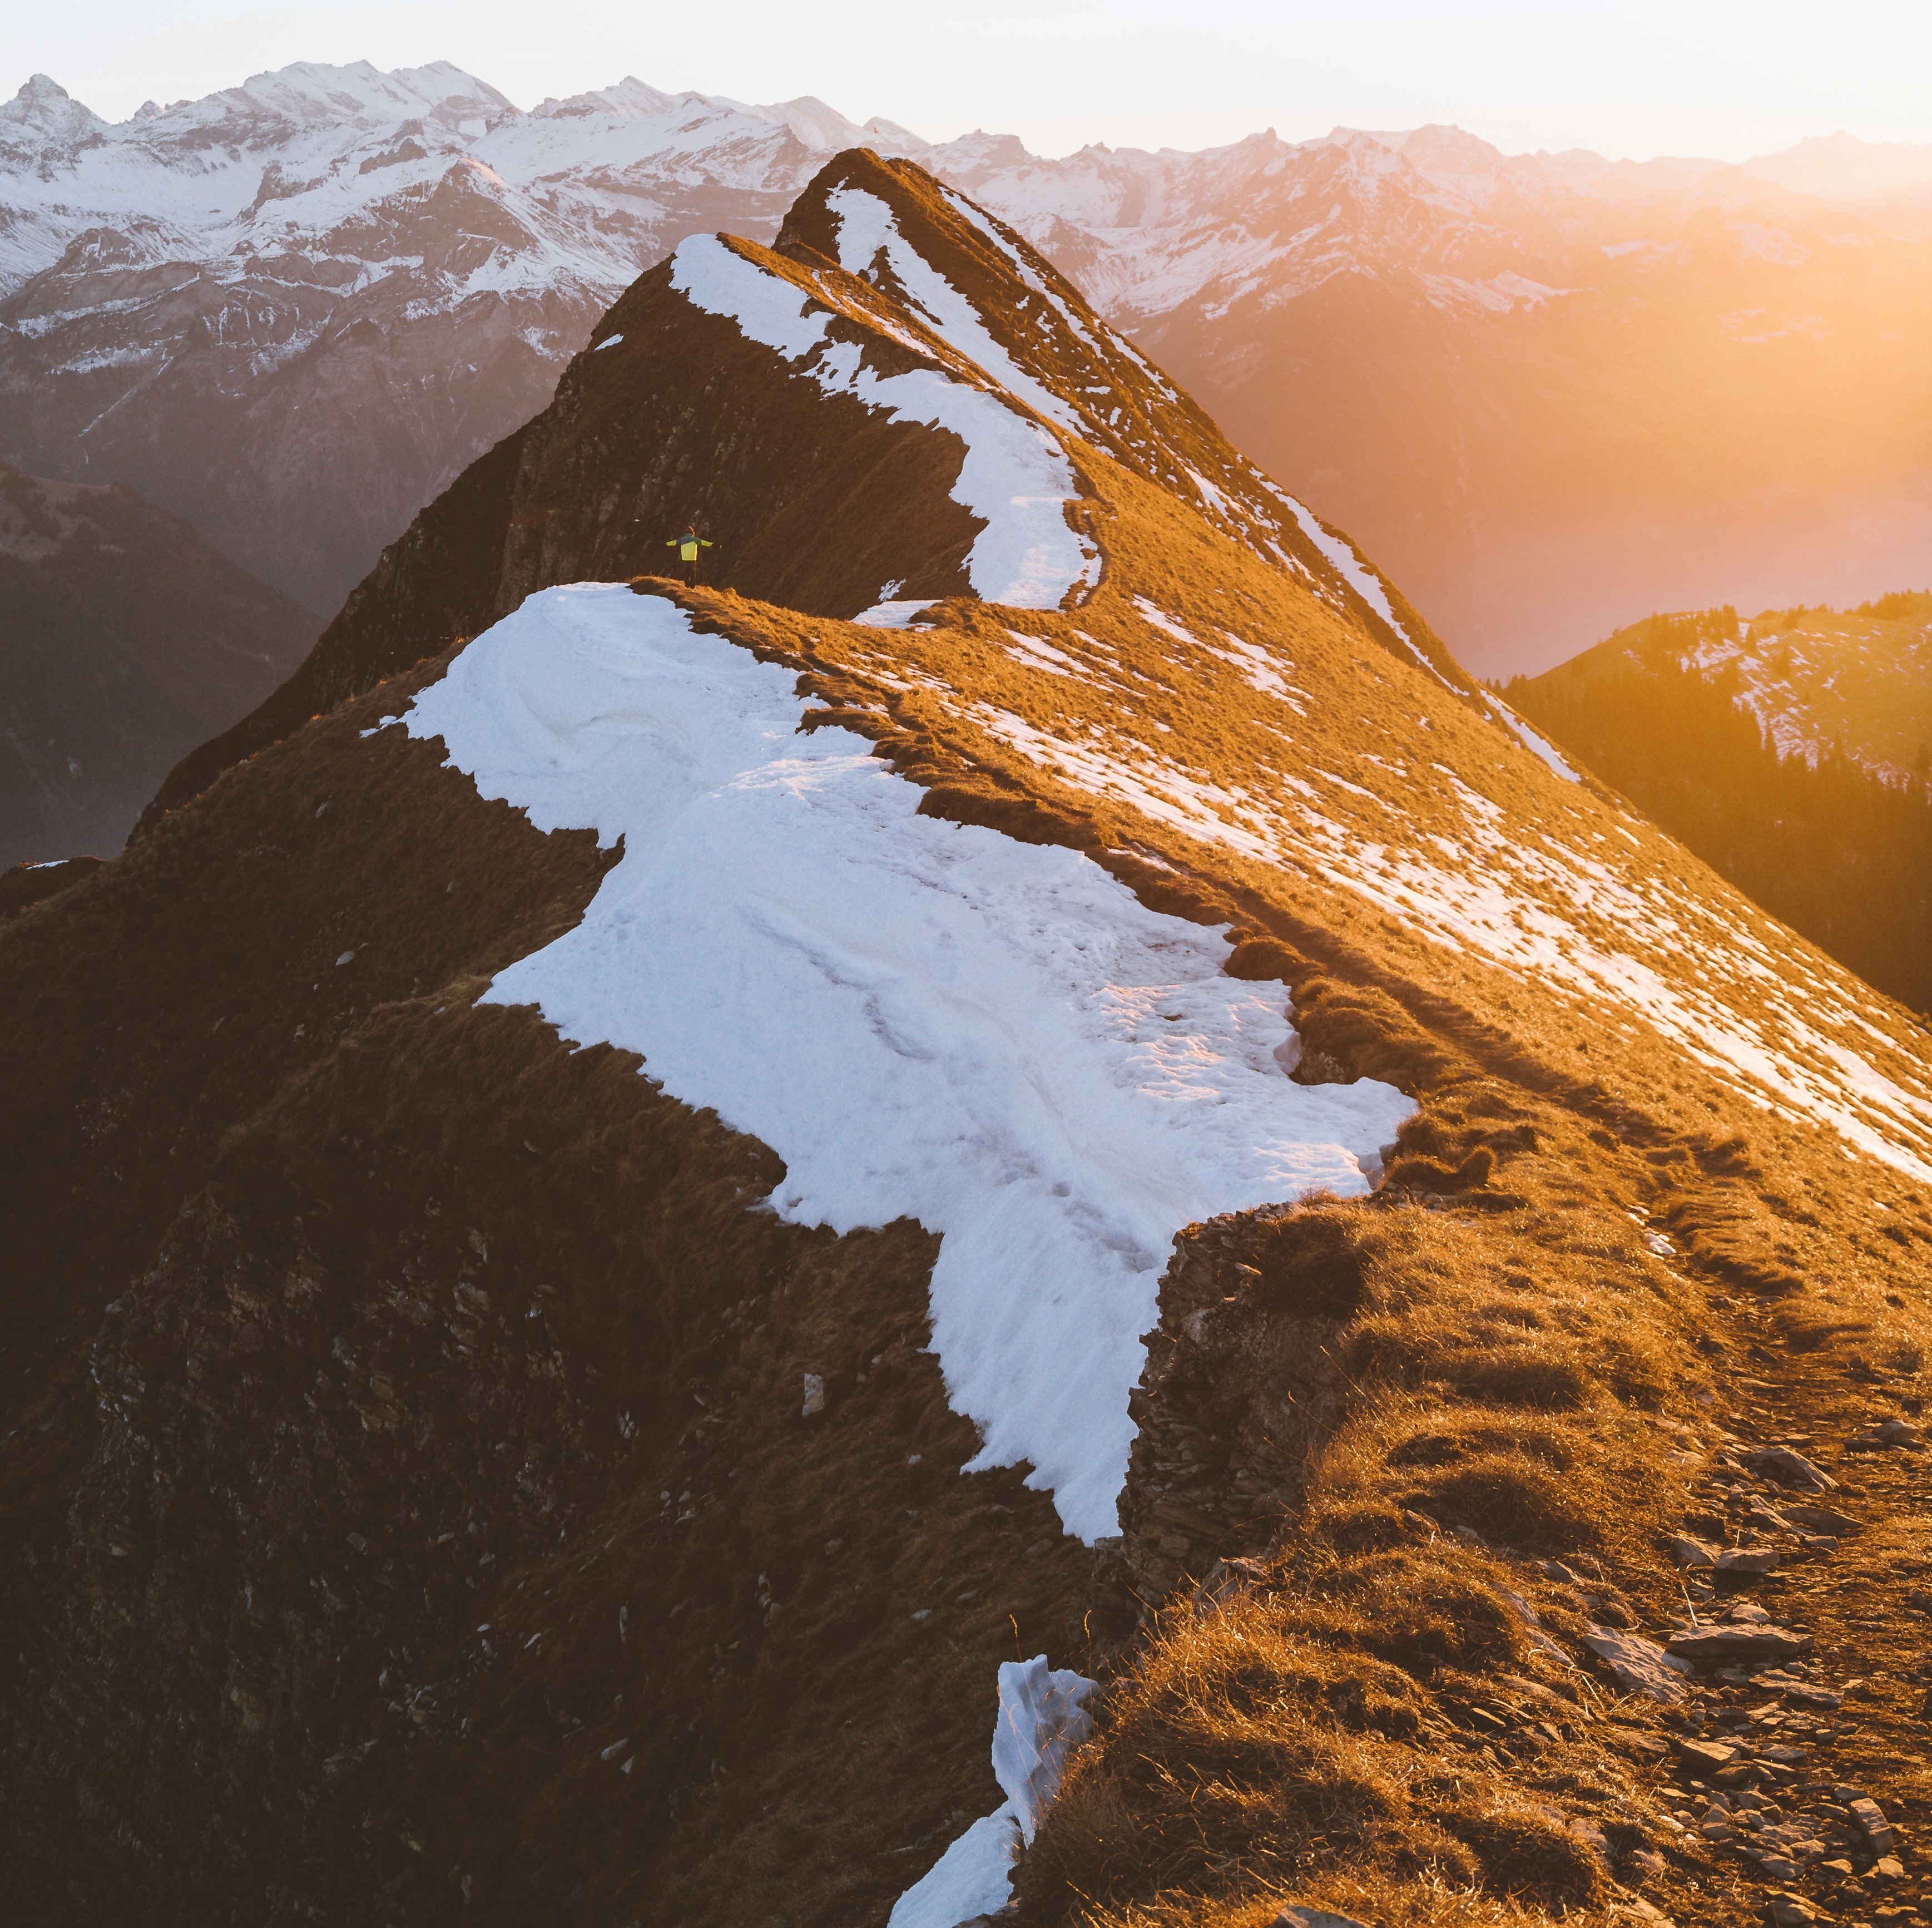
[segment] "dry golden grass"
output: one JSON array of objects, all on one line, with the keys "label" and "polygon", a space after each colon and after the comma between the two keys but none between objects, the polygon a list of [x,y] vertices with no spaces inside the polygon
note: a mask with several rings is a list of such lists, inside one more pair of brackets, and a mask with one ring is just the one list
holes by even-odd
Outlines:
[{"label": "dry golden grass", "polygon": [[[1102,1734],[1078,1758],[1022,1876],[1028,1918],[1128,1924],[1258,1920],[1265,1896],[1312,1899],[1384,1923],[1538,1919],[1610,1893],[1610,1870],[1568,1824],[1580,1812],[1634,1840],[1644,1828],[1636,1791],[1594,1743],[1600,1695],[1548,1652],[1544,1629],[1577,1630],[1580,1603],[1526,1563],[1555,1555],[1592,1574],[1604,1599],[1666,1593],[1652,1545],[1684,1497],[1661,1458],[1648,1412],[1676,1394],[1683,1374],[1684,1305],[1646,1282],[1646,1269],[1608,1219],[1591,1227],[1563,1200],[1570,1253],[1550,1239],[1544,1175],[1569,1174],[1560,1116],[1499,1122],[1496,1170],[1514,1206],[1418,1209],[1390,1189],[1370,1203],[1313,1204],[1274,1223],[1245,1275],[1253,1302],[1230,1314],[1250,1331],[1300,1329],[1331,1356],[1342,1392],[1330,1423],[1307,1440],[1308,1478],[1300,1508],[1224,1600],[1184,1587],[1159,1614],[1108,1698]],[[1467,1746],[1462,1709],[1498,1694],[1546,1706],[1556,1732],[1518,1751]],[[1468,1157],[1466,1134],[1427,1113],[1406,1136]],[[1515,1149],[1540,1134],[1558,1156]],[[1605,1276],[1610,1251],[1630,1277]]]},{"label": "dry golden grass", "polygon": [[[1840,1077],[1832,1049],[1857,1049],[1901,1083],[1905,1103],[1860,1102],[1898,1143],[1932,1148],[1910,1102],[1928,1089],[1923,1037],[1812,950],[1588,787],[1559,784],[1529,751],[1379,641],[1330,584],[1298,577],[1218,531],[1160,483],[1157,462],[1194,456],[1225,476],[1231,453],[1196,414],[1174,411],[1178,442],[1139,472],[1095,447],[1076,452],[1106,572],[1084,606],[1055,612],[993,608],[949,597],[930,622],[884,633],[720,590],[673,595],[705,623],[799,670],[836,722],[925,787],[926,812],[1087,851],[1154,907],[1228,928],[1231,969],[1287,986],[1308,1056],[1303,1075],[1385,1078],[1417,1096],[1412,1122],[1372,1202],[1325,1200],[1184,1236],[1151,1353],[1144,1443],[1176,1413],[1267,1475],[1256,1503],[1226,1514],[1226,1545],[1184,1542],[1169,1568],[1184,1583],[1110,1656],[1052,1630],[1074,1587],[1065,1552],[1039,1592],[1042,1639],[1109,1675],[1100,1725],[1021,1875],[1023,1905],[1040,1923],[1260,1924],[1286,1893],[1394,1927],[1450,1921],[1505,1923],[1612,1906],[1628,1849],[1660,1837],[1648,1782],[1611,1735],[1611,1715],[1637,1721],[1538,1634],[1574,1638],[1586,1618],[1661,1625],[1676,1596],[1657,1545],[1741,1360],[1789,1375],[1779,1399],[1798,1415],[1854,1343],[1878,1361],[1916,1372],[1929,1333],[1923,1192],[1899,1168],[1848,1154],[1774,1079],[1660,1027],[1690,1011],[1784,1053],[1786,1080]],[[128,906],[184,888],[218,917],[219,862],[190,862],[190,839],[264,795],[272,776],[287,824],[256,870],[272,878],[341,824],[309,815],[316,783],[339,768],[358,773],[368,845],[322,851],[302,875],[299,917],[238,960],[247,1038],[208,1042],[212,1015],[190,997],[144,1012],[176,1087],[212,1059],[231,1112],[250,1114],[278,1082],[358,1038],[412,1039],[418,1001],[536,944],[595,887],[602,859],[578,836],[543,841],[500,821],[464,844],[481,807],[458,780],[416,770],[432,848],[370,773],[395,746],[360,747],[352,727],[402,705],[404,689],[304,733],[252,772],[236,770],[132,858],[9,926],[0,962],[67,1020],[49,1038],[16,1041],[38,1086],[59,1222],[95,1239],[90,1304],[164,1220],[182,1179],[169,1161],[206,1168],[220,1107],[198,1113],[180,1152],[145,1140],[134,1205],[88,1233],[82,1221],[102,1162],[52,1103],[81,1074],[62,1054],[112,1058],[117,980],[61,1008],[50,954],[104,959],[138,921]],[[986,1602],[937,1672],[908,1614],[888,1658],[908,1710],[868,1762],[831,1725],[870,1713],[878,1682],[826,1593],[788,1658],[781,1617],[769,1683],[798,1689],[798,1721],[718,1794],[694,1785],[664,1851],[668,1917],[826,1921],[877,1911],[891,1884],[872,1811],[914,1820],[934,1853],[955,1815],[919,1776],[983,1783],[983,1713],[999,1629]],[[394,632],[350,636],[336,664],[343,677],[452,633],[454,608],[635,563],[634,533],[572,534],[570,518],[620,478],[638,500],[676,434],[718,441],[720,424],[645,380],[619,393],[619,356],[586,359],[608,405],[555,424],[560,440],[530,515],[430,559]],[[700,1700],[707,1748],[740,1704],[683,1677],[722,1663],[726,1606],[755,1641],[756,1578],[782,1521],[751,1506],[706,1549],[722,1588],[716,1634],[662,1633],[658,1704],[690,1715]],[[386,906],[398,928],[393,967],[372,953],[370,1004],[340,993],[326,1046],[290,1043],[271,966],[337,948],[326,893]],[[821,532],[820,398],[765,357],[719,358],[748,411],[739,456],[764,470],[781,448],[810,487],[783,506],[788,531]],[[544,1692],[594,1682],[614,1634],[601,1579],[560,1585],[586,1608],[553,1677],[548,1656],[518,1664],[532,1713]],[[766,556],[763,587],[793,603],[862,607],[871,584],[904,568],[878,557],[834,584],[818,548]],[[1018,1518],[901,1529],[920,1587],[937,1593],[952,1546],[1012,1569]],[[808,1467],[792,1509],[848,1503],[854,1470],[902,1477],[889,1404],[868,1422],[861,1451]],[[870,440],[867,527],[883,544],[894,490],[928,498],[943,476],[930,445]],[[1682,1920],[1731,1919],[1735,1881],[1675,1848],[1658,1890]],[[506,1860],[536,1852],[553,1811],[587,1856],[619,1835],[574,1806],[567,1779],[503,1837]],[[830,1344],[842,1296],[904,1310],[910,1269],[888,1281],[818,1278],[802,1305]],[[473,878],[490,912],[472,929],[425,929],[404,941],[446,879]],[[593,1320],[585,1348],[664,1376],[663,1425],[700,1423],[676,1396],[675,1361],[616,1347]],[[789,1329],[741,1355],[753,1405],[801,1363]],[[935,581],[950,587],[968,531],[927,515],[916,531]],[[794,1785],[800,1761],[845,1775],[828,1817]],[[627,1555],[670,1628],[670,1580],[654,1548]],[[634,1869],[600,1860],[598,1901],[638,1902]],[[662,1787],[710,1778],[657,1734]],[[1140,1447],[1127,1505],[1130,1549],[1151,1537],[1133,1515],[1152,1490]],[[496,1125],[472,1077],[454,1080],[473,1135]],[[1580,953],[1628,966],[1619,993],[1572,968]],[[614,1266],[586,1314],[625,1305],[632,1274]],[[290,1172],[322,1188],[301,1131],[284,1133]],[[181,938],[184,984],[210,969],[198,928]],[[943,1677],[947,1737],[916,1706]],[[950,1424],[922,1369],[923,1425]],[[809,1881],[793,1881],[801,1839],[820,1843]],[[1058,651],[1069,673],[1053,674],[1014,634]],[[840,326],[862,330],[870,296],[853,292]],[[755,527],[745,478],[718,482]],[[1246,1554],[1253,1567],[1214,1574],[1214,1554]],[[489,878],[488,852],[508,851],[511,879]],[[803,1588],[824,1580],[801,1538]]]},{"label": "dry golden grass", "polygon": [[[1679,996],[1720,996],[1741,1026],[1784,1046],[1787,1019],[1751,964],[1727,963],[1738,932],[1876,1029],[1844,1031],[1910,1092],[1926,1083],[1923,1050],[1911,1025],[1653,833],[1585,790],[1566,787],[1425,679],[1097,461],[1110,580],[1077,614],[1018,617],[949,603],[903,638],[786,621],[726,598],[690,599],[733,635],[757,636],[807,667],[810,686],[928,791],[928,810],[1086,849],[1160,908],[1234,926],[1233,972],[1288,983],[1304,1044],[1326,1076],[1385,1077],[1423,1099],[1372,1204],[1316,1203],[1243,1238],[1250,1274],[1163,1302],[1178,1358],[1187,1314],[1225,1302],[1245,1336],[1198,1368],[1201,1439],[1277,1455],[1278,1528],[1230,1526],[1221,1551],[1259,1558],[1263,1576],[1220,1606],[1181,1590],[1116,1661],[1100,1735],[1078,1758],[1020,1878],[1025,1918],[1102,1928],[1263,1922],[1291,1896],[1384,1924],[1542,1920],[1623,1906],[1617,1882],[1634,1879],[1682,1923],[1746,1919],[1738,1875],[1676,1845],[1649,1790],[1658,1773],[1612,1735],[1606,1713],[1648,1722],[1539,1644],[1511,1594],[1570,1644],[1593,1620],[1661,1631],[1681,1603],[1660,1542],[1682,1516],[1711,1400],[1767,1341],[1796,1365],[1859,1344],[1889,1360],[1923,1360],[1931,1232],[1917,1187],[1780,1104],[1786,1095],[1698,1062],[1627,1006],[1456,944],[1364,897],[1375,867],[1250,854],[1238,833],[1284,818],[1283,776],[1341,771],[1368,794],[1328,804],[1356,849],[1450,843],[1475,868],[1468,803],[1413,752],[1414,717],[1429,719],[1430,761],[1491,804],[1508,845],[1585,849],[1646,892],[1694,905],[1665,946],[1520,876],[1524,908],[1557,916],[1602,951],[1639,954]],[[1271,644],[1303,705],[1271,704],[1226,665],[1151,643],[1130,590],[1210,639],[1220,625]],[[1542,1695],[1551,1733],[1486,1740],[1472,1707]],[[1096,671],[1055,677],[1014,659],[1008,622]],[[1087,746],[1149,781],[1138,800],[1081,760]],[[1399,782],[1364,751],[1406,737]],[[1624,1857],[1636,1848],[1666,1853],[1664,1872],[1645,1876]],[[1556,1557],[1583,1587],[1550,1581],[1533,1563]],[[1198,1577],[1211,1563],[1199,1542],[1182,1563]],[[1570,1829],[1600,1829],[1608,1857]]]}]

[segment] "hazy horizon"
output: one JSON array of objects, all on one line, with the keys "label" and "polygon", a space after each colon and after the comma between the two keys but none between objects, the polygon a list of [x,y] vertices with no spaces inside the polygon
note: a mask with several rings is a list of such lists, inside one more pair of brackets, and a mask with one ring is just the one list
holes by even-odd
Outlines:
[{"label": "hazy horizon", "polygon": [[879,0],[861,0],[807,17],[768,0],[740,0],[708,11],[704,25],[646,31],[632,11],[596,3],[546,20],[534,38],[526,11],[498,0],[380,8],[351,0],[322,19],[267,0],[200,0],[160,20],[132,0],[102,0],[81,22],[52,14],[11,35],[5,95],[42,71],[106,120],[125,121],[144,101],[195,99],[299,61],[392,68],[448,61],[489,83],[520,106],[610,86],[631,74],[656,87],[767,102],[814,95],[856,122],[882,115],[937,143],[975,129],[1017,134],[1034,153],[1057,157],[1087,145],[1190,149],[1224,145],[1271,126],[1289,139],[1315,139],[1337,125],[1384,131],[1452,123],[1510,153],[1583,147],[1613,160],[1693,157],[1735,163],[1841,131],[1871,143],[1932,141],[1932,110],[1912,77],[1932,64],[1932,14],[1874,0],[1850,0],[1821,44],[1814,8],[1793,4],[1633,0],[1552,16],[1515,0],[1475,0],[1453,10],[1392,0],[1342,7],[1228,1],[1180,27],[1146,0],[1104,8],[1081,0],[979,7],[970,32],[924,20],[911,26]]}]

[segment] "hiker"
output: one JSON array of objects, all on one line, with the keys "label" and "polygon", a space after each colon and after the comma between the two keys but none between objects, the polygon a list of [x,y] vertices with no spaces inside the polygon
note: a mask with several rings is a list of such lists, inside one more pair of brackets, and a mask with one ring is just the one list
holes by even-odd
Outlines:
[{"label": "hiker", "polygon": [[708,539],[700,538],[693,528],[688,527],[680,537],[668,539],[665,545],[676,548],[685,568],[687,586],[694,586],[700,548],[714,546]]}]

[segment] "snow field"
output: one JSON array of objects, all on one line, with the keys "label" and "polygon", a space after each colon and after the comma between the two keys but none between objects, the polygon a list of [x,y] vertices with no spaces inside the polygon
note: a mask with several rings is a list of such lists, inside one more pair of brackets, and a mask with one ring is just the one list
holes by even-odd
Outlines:
[{"label": "snow field", "polygon": [[[1828,1127],[1860,1150],[1924,1182],[1932,1182],[1932,1093],[1896,1042],[1859,1017],[1844,975],[1821,981],[1790,953],[1775,959],[1744,922],[1717,923],[1726,902],[1678,888],[1666,877],[1592,858],[1547,827],[1502,824],[1498,807],[1444,770],[1466,815],[1460,839],[1418,834],[1402,791],[1383,795],[1310,764],[1306,771],[1356,800],[1329,808],[1305,779],[1278,773],[1279,792],[1266,799],[1208,781],[1125,734],[1055,734],[1010,711],[977,703],[970,708],[980,725],[1034,761],[1097,795],[1115,797],[1192,837],[1264,863],[1306,869],[1454,951],[1468,950],[1572,996],[1616,1005],[1641,1018],[1757,1107]],[[1830,1030],[1875,1044],[1898,1068],[1895,1077]],[[1172,623],[1148,604],[1141,612],[1159,627]],[[1390,771],[1391,788],[1408,780]]]},{"label": "snow field", "polygon": [[1099,581],[1100,558],[1067,523],[1066,506],[1078,493],[1070,461],[1050,431],[996,394],[933,368],[884,377],[862,365],[859,344],[829,341],[827,312],[807,313],[808,299],[792,281],[766,272],[711,236],[688,237],[674,253],[671,285],[700,309],[733,320],[747,336],[796,362],[828,393],[848,393],[897,419],[951,431],[964,443],[966,454],[951,497],[986,524],[967,559],[969,581],[982,600],[1019,607],[1058,608],[1075,588],[1088,591]]},{"label": "snow field", "polygon": [[944,1237],[932,1284],[933,1340],[952,1405],[982,1431],[976,1467],[1030,1461],[1070,1530],[1088,1540],[1114,1533],[1132,1429],[1126,1410],[1173,1236],[1189,1222],[1324,1188],[1354,1195],[1412,1105],[1380,1083],[1303,1088],[1284,1074],[1295,1048],[1283,987],[1228,979],[1218,934],[1152,911],[1084,856],[917,815],[922,791],[872,756],[866,740],[836,728],[797,734],[804,708],[790,673],[689,627],[675,605],[614,587],[583,585],[542,592],[472,644],[403,719],[412,735],[437,737],[485,796],[512,801],[542,830],[586,826],[625,850],[577,929],[502,973],[488,998],[537,1005],[568,1039],[634,1050],[668,1092],[770,1144],[788,1168],[770,1203],[788,1221],[848,1230],[910,1215]]}]

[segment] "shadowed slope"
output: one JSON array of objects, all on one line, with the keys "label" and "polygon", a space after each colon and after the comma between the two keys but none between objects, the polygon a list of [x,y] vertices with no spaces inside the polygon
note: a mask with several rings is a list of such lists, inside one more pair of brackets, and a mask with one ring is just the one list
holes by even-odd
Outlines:
[{"label": "shadowed slope", "polygon": [[187,749],[240,716],[298,662],[319,626],[307,612],[228,561],[184,523],[122,488],[93,487],[44,479],[0,466],[0,864],[118,850],[162,774]]},{"label": "shadowed slope", "polygon": [[1754,898],[1885,992],[1922,1012],[1932,1008],[1932,595],[1899,593],[1854,611],[1769,611],[1744,623],[1730,608],[1648,618],[1543,677],[1513,680],[1508,695],[1567,749]]}]

